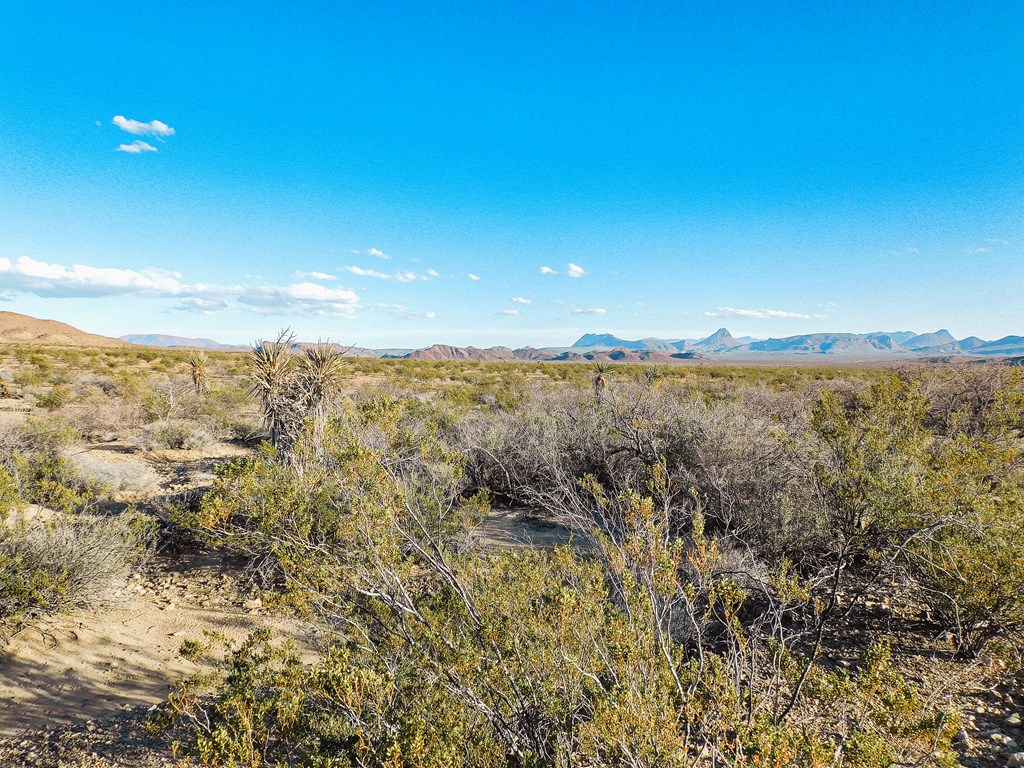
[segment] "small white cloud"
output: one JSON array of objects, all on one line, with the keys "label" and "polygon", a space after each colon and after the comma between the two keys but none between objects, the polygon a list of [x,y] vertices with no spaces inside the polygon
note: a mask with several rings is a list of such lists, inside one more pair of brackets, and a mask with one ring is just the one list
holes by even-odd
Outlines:
[{"label": "small white cloud", "polygon": [[480,279],[481,278],[477,275],[472,273],[468,273],[470,274],[467,274],[468,279],[475,281],[479,281]]},{"label": "small white cloud", "polygon": [[365,252],[369,255],[385,260],[387,260],[392,257],[381,250],[377,248],[370,248]]},{"label": "small white cloud", "polygon": [[401,271],[391,274],[352,265],[342,267],[347,271],[358,276],[403,283],[410,283],[420,280],[425,281],[430,279],[427,275],[422,275],[409,271]]},{"label": "small white cloud", "polygon": [[968,254],[977,255],[987,253],[989,249],[986,247],[975,247],[967,249]]},{"label": "small white cloud", "polygon": [[224,301],[218,300],[211,300],[199,298],[186,298],[181,301],[173,309],[180,311],[206,315],[209,315],[232,308],[230,304]]},{"label": "small white cloud", "polygon": [[496,314],[503,316],[517,317],[520,316],[520,311],[516,309],[503,309]]},{"label": "small white cloud", "polygon": [[702,313],[706,317],[729,318],[777,319],[812,319],[813,315],[782,310],[766,309],[740,309],[729,307],[721,307],[714,311],[706,311]]},{"label": "small white cloud", "polygon": [[540,273],[547,275],[555,275],[559,274],[557,271],[550,267],[545,265],[540,268]]},{"label": "small white cloud", "polygon": [[512,302],[520,304],[527,305],[532,304],[531,300],[527,298],[519,296],[516,296],[511,299]]},{"label": "small white cloud", "polygon": [[440,273],[434,269],[432,268],[427,270],[427,275],[431,277],[440,277]]},{"label": "small white cloud", "polygon": [[158,152],[157,148],[141,140],[137,140],[129,144],[121,144],[116,147],[116,151],[134,154],[139,154],[145,152]]},{"label": "small white cloud", "polygon": [[112,120],[113,124],[118,126],[122,130],[135,135],[151,135],[165,137],[171,136],[175,134],[175,129],[160,120],[153,120],[149,122],[141,122],[133,119],[129,119],[122,115],[116,115]]},{"label": "small white cloud", "polygon": [[580,278],[586,275],[587,273],[582,267],[578,265],[573,263],[569,263],[568,265],[566,274],[572,278]]},{"label": "small white cloud", "polygon": [[586,309],[582,308],[575,308],[570,311],[570,314],[575,315],[602,315],[606,314],[606,309],[598,307]]},{"label": "small white cloud", "polygon": [[402,305],[394,304],[382,304],[376,304],[376,308],[397,317],[405,319],[435,319],[437,315],[434,311],[421,312],[415,312]]},{"label": "small white cloud", "polygon": [[1011,243],[1007,240],[1002,238],[987,238],[986,242],[993,245],[1007,246]]},{"label": "small white cloud", "polygon": [[334,275],[318,271],[297,271],[293,273],[293,279],[307,279],[323,281],[332,281],[338,278]]}]

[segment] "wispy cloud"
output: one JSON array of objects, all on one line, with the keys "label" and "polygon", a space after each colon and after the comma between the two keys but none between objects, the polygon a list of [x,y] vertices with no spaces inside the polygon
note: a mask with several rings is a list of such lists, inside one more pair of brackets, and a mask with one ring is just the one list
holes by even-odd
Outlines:
[{"label": "wispy cloud", "polygon": [[545,266],[540,267],[539,273],[547,275],[559,275],[558,271],[557,271],[550,267],[545,265]]},{"label": "wispy cloud", "polygon": [[603,315],[607,313],[606,309],[599,307],[593,308],[574,308],[570,310],[570,314],[575,315]]},{"label": "wispy cloud", "polygon": [[304,282],[286,286],[256,286],[243,289],[238,296],[238,301],[250,307],[257,313],[268,314],[300,315],[318,317],[351,317],[358,303],[358,296],[354,291],[344,288],[330,288],[317,284]]},{"label": "wispy cloud", "polygon": [[503,316],[517,317],[521,314],[519,310],[515,309],[502,309],[496,314]]},{"label": "wispy cloud", "polygon": [[321,316],[351,316],[358,306],[359,296],[353,291],[344,287],[331,288],[308,282],[285,285],[222,285],[184,282],[180,273],[159,269],[128,269],[75,264],[70,266],[36,260],[29,257],[21,257],[15,260],[0,257],[0,282],[8,293],[27,293],[48,298],[101,298],[117,296],[179,299],[177,310],[211,312],[226,309],[228,300],[232,299],[254,312],[267,314]]},{"label": "wispy cloud", "polygon": [[384,273],[376,270],[364,268],[352,265],[342,267],[350,273],[358,276],[402,283],[410,283],[419,280],[425,281],[429,279],[429,275],[423,275],[408,271],[401,271],[393,273]]},{"label": "wispy cloud", "polygon": [[129,144],[120,144],[117,146],[115,151],[133,154],[138,154],[146,152],[158,152],[157,148],[142,140],[137,140]]},{"label": "wispy cloud", "polygon": [[530,299],[520,296],[516,296],[511,299],[512,302],[520,304],[527,305],[532,304],[532,301]]},{"label": "wispy cloud", "polygon": [[337,279],[337,276],[319,271],[297,271],[292,274],[293,279],[307,280],[332,281]]},{"label": "wispy cloud", "polygon": [[440,273],[436,270],[432,268],[428,269],[426,274],[431,277],[440,277]]},{"label": "wispy cloud", "polygon": [[357,255],[363,254],[384,260],[392,259],[390,255],[377,248],[370,248],[365,250],[357,249],[351,249],[351,253]]},{"label": "wispy cloud", "polygon": [[377,304],[376,308],[394,316],[406,319],[435,319],[437,315],[434,311],[420,312],[411,311],[403,305],[393,304]]},{"label": "wispy cloud", "polygon": [[164,137],[175,135],[175,129],[160,120],[154,120],[147,122],[143,122],[133,119],[129,119],[122,115],[117,115],[112,118],[112,123],[124,131],[136,135],[148,135]]},{"label": "wispy cloud", "polygon": [[566,275],[572,278],[581,278],[587,274],[583,267],[573,263],[568,264]]},{"label": "wispy cloud", "polygon": [[481,278],[477,275],[472,273],[468,273],[467,275],[468,279],[472,280],[473,281],[479,281]]},{"label": "wispy cloud", "polygon": [[213,300],[198,298],[184,298],[173,308],[174,310],[206,315],[210,315],[229,309],[233,306],[226,301],[218,300]]},{"label": "wispy cloud", "polygon": [[728,318],[776,319],[812,319],[815,315],[782,310],[768,309],[741,309],[729,307],[721,307],[716,310],[702,312],[705,317]]},{"label": "wispy cloud", "polygon": [[902,256],[911,256],[920,253],[920,249],[916,247],[905,247],[903,248],[889,251],[890,255],[899,257]]}]

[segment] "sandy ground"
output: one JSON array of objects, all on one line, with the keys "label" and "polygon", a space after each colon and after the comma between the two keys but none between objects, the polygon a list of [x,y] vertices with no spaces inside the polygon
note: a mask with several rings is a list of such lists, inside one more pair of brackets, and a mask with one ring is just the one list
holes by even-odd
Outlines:
[{"label": "sandy ground", "polygon": [[104,609],[56,617],[17,635],[0,656],[0,738],[24,737],[39,729],[100,717],[116,711],[154,705],[164,701],[176,681],[199,670],[198,666],[180,657],[178,650],[184,639],[205,640],[204,631],[216,631],[235,641],[241,639],[258,626],[268,626],[284,635],[299,637],[298,624],[264,615],[254,596],[238,592],[229,566],[212,558],[189,557],[186,562],[176,561],[173,571],[160,561],[133,577],[125,589]]}]

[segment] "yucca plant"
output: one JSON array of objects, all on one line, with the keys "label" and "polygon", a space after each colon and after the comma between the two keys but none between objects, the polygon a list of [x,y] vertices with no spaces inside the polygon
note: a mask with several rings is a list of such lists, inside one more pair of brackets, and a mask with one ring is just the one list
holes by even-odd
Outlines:
[{"label": "yucca plant", "polygon": [[189,354],[187,359],[190,369],[190,374],[195,393],[199,395],[205,395],[208,391],[208,369],[209,361],[205,354],[199,352]]},{"label": "yucca plant", "polygon": [[250,388],[250,395],[259,400],[268,431],[271,444],[277,447],[286,433],[289,421],[295,419],[295,409],[293,384],[296,372],[295,358],[292,349],[295,339],[294,334],[287,328],[279,332],[276,341],[257,341],[250,354],[252,384]]},{"label": "yucca plant", "polygon": [[300,361],[298,381],[305,419],[310,422],[311,438],[316,449],[323,447],[327,419],[331,408],[336,401],[341,389],[344,357],[348,350],[343,350],[330,343],[320,343],[307,349]]}]

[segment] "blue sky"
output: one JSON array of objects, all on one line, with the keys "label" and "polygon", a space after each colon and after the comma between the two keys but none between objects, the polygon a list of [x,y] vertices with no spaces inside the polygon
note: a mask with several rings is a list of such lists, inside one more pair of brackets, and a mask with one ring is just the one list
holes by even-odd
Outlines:
[{"label": "blue sky", "polygon": [[1017,3],[656,3],[286,3],[253,1],[244,3],[21,3],[5,9],[0,40],[0,309],[53,318],[105,335],[155,331],[245,343],[290,325],[300,336],[373,346],[570,344],[583,331],[675,337],[704,336],[720,326],[762,338],[820,331],[935,330],[994,338],[1024,330],[1024,7]]}]

